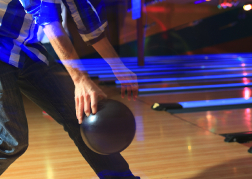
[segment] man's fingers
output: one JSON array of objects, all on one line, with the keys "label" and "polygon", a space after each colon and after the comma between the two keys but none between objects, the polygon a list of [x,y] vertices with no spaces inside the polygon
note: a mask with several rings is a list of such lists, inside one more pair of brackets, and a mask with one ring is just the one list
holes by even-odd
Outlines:
[{"label": "man's fingers", "polygon": [[79,121],[79,115],[78,117],[79,113],[79,98],[77,97],[75,98],[75,102],[76,116]]},{"label": "man's fingers", "polygon": [[90,98],[89,94],[85,94],[84,97],[84,111],[87,117],[88,116],[90,115]]},{"label": "man's fingers", "polygon": [[96,114],[97,111],[98,97],[96,93],[97,92],[93,92],[91,95],[91,102],[92,114]]},{"label": "man's fingers", "polygon": [[125,96],[125,86],[123,85],[121,85],[121,97],[124,98]]},{"label": "man's fingers", "polygon": [[121,88],[121,95],[123,99],[125,95],[125,91],[127,88],[127,92],[128,100],[131,100],[131,96],[133,95],[133,98],[135,101],[138,95],[138,86],[137,84],[134,84],[130,85],[122,85]]},{"label": "man's fingers", "polygon": [[83,117],[84,102],[84,100],[83,96],[79,97],[78,100],[77,113],[77,117],[80,125],[82,123]]},{"label": "man's fingers", "polygon": [[131,99],[131,94],[132,96],[131,91],[131,86],[129,84],[127,87],[128,100],[130,101]]},{"label": "man's fingers", "polygon": [[133,98],[135,101],[138,95],[138,85],[136,84],[137,85],[132,85],[133,97]]}]

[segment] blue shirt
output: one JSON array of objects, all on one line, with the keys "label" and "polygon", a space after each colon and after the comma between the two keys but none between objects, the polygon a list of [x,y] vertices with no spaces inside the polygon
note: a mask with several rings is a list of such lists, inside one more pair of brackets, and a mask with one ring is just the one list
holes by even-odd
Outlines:
[{"label": "blue shirt", "polygon": [[[38,40],[37,32],[39,26],[44,26],[55,21],[60,21],[61,7],[61,1],[59,0],[0,0],[0,60],[17,67],[21,68],[27,55],[34,60],[40,60],[48,64],[47,53],[44,47]],[[104,30],[107,25],[103,8],[104,6],[102,0],[97,0],[92,3],[88,0],[62,0],[68,10],[71,14],[77,26],[79,32],[84,41],[89,44],[93,44],[102,38]]]}]

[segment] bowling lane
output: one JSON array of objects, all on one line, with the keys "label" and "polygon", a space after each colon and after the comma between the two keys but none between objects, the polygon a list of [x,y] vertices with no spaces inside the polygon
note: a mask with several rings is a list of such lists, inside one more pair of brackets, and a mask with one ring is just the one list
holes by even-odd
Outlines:
[{"label": "bowling lane", "polygon": [[[252,76],[252,74],[242,74],[238,73],[236,74],[230,74],[212,75],[206,76],[202,75],[192,76],[177,76],[170,78],[172,77],[153,78],[149,78],[147,77],[144,79],[131,80],[130,82],[138,82],[139,84],[146,83],[159,83],[168,82],[185,81],[192,81],[192,82],[196,80],[211,80],[215,79],[220,80],[218,79],[236,78],[251,78]],[[118,80],[116,80],[115,82],[116,84],[120,84],[122,83]]]},{"label": "bowling lane", "polygon": [[[152,88],[159,88],[174,87],[178,87],[183,86],[187,87],[188,86],[205,85],[223,84],[240,83],[249,83],[250,81],[250,79],[248,78],[229,78],[227,79],[214,79],[200,80],[188,81],[182,81],[168,82],[170,83],[165,82],[161,83],[157,83],[139,84],[139,88],[141,89]],[[117,85],[117,88],[120,88],[120,85]]]},{"label": "bowling lane", "polygon": [[[252,125],[251,114],[252,112],[250,108],[246,108],[242,109],[236,109],[213,111],[195,112],[174,114],[172,115],[181,119],[210,131],[217,134],[239,132],[252,131]],[[167,103],[191,101],[211,100],[218,99],[242,98],[247,99],[251,99],[251,88],[245,87],[246,88],[223,90],[218,90],[195,92],[189,92],[171,93],[152,95],[148,95],[140,96],[139,99],[150,105],[154,104],[155,102],[162,103]]]},{"label": "bowling lane", "polygon": [[[252,68],[239,68],[227,69],[229,68],[223,69],[219,69],[205,70],[201,69],[195,70],[188,70],[176,69],[178,70],[162,67],[164,68],[152,68],[134,69],[130,69],[137,75],[138,79],[145,79],[162,78],[183,77],[204,76],[220,75],[237,74],[242,74],[242,76],[247,76],[251,74],[252,70]],[[113,71],[106,71],[101,72],[97,71],[90,71],[88,72],[91,77],[94,76],[98,76],[101,82],[102,81],[116,80],[116,79],[115,75],[111,72]]]},{"label": "bowling lane", "polygon": [[[235,166],[238,170],[239,176],[247,177],[240,172],[247,172],[246,175],[251,176],[249,167],[246,165],[250,163],[246,158],[247,155],[245,146],[234,144],[229,145],[229,144],[223,142],[224,138],[189,122],[172,115],[164,111],[158,111],[150,110],[150,105],[146,104],[141,100],[137,103],[126,101],[119,99],[129,106],[135,115],[137,123],[137,128],[136,139],[132,144],[123,154],[128,160],[130,162],[138,158],[139,165],[134,163],[130,166],[136,167],[134,171],[145,178],[157,179],[164,178],[189,179],[204,178],[210,177],[211,178],[217,178],[221,175],[231,178],[235,178],[231,168]],[[239,167],[240,163],[237,163],[237,159],[243,159],[245,162],[243,167]],[[111,94],[111,98],[118,99],[115,94]],[[223,169],[218,171],[218,167]],[[148,169],[148,174],[144,172]],[[229,166],[231,162],[232,167]],[[227,173],[226,171],[231,171]]]},{"label": "bowling lane", "polygon": [[[248,155],[246,151],[248,147],[234,143],[232,144],[223,143],[224,138],[213,133],[213,132],[196,125],[174,115],[171,115],[164,111],[158,111],[150,110],[150,105],[145,103],[146,101],[139,99],[143,104],[138,106],[131,102],[125,102],[134,112],[138,122],[143,121],[143,124],[139,123],[137,125],[137,129],[140,133],[136,134],[137,145],[138,150],[141,151],[140,157],[142,162],[136,171],[144,176],[155,179],[166,178],[178,178],[176,179],[185,178],[189,179],[206,178],[218,178],[218,176],[222,175],[229,178],[235,178],[251,176],[249,167],[245,166],[249,163],[247,158],[242,156]],[[236,167],[239,174],[235,175],[230,167],[230,164]],[[163,160],[167,161],[161,164],[164,168],[160,166],[158,161],[156,168],[153,164],[158,160]],[[150,173],[155,172],[156,174],[152,176],[144,174],[146,168]],[[239,160],[244,160],[245,164],[242,168]],[[134,154],[130,154],[130,160],[134,160]],[[242,175],[242,171],[247,171],[247,176]],[[134,147],[135,143],[128,149],[134,151],[131,147]],[[144,163],[145,159],[152,162]],[[246,129],[242,125],[241,130]],[[226,158],[226,161],[220,161],[225,158]],[[167,151],[169,153],[163,153],[163,151]],[[241,152],[240,154],[238,151],[238,147]],[[140,137],[144,137],[145,142],[142,140],[144,139]],[[229,118],[233,118],[231,114]],[[177,117],[175,121],[173,117]],[[232,159],[227,157],[235,157]],[[218,170],[220,166],[222,170]],[[196,171],[202,171],[199,173]],[[112,96],[115,97],[114,93]]]},{"label": "bowling lane", "polygon": [[241,132],[252,131],[252,123],[251,116],[252,112],[251,108],[245,108],[243,109],[222,110],[216,111],[210,111],[191,113],[182,113],[172,115],[181,119],[182,119],[198,126],[204,129],[217,134],[232,133]]},{"label": "bowling lane", "polygon": [[141,100],[150,105],[151,105],[156,102],[159,103],[173,103],[189,101],[197,101],[206,100],[219,99],[238,98],[250,98],[251,96],[251,90],[252,88],[246,87],[244,88],[239,88],[220,90],[222,89],[216,90],[206,90],[202,91],[184,92],[167,93],[161,94],[157,94],[143,95],[139,97],[139,100]]},{"label": "bowling lane", "polygon": [[[187,64],[190,64],[190,66],[204,65],[205,64],[209,65],[214,64],[221,64],[223,65],[225,63],[230,65],[231,64],[245,64],[249,62],[252,58],[251,57],[251,53],[246,55],[242,54],[226,54],[206,55],[186,55],[166,56],[145,56],[145,64],[147,65],[156,64],[154,63],[161,64],[174,65],[187,66]],[[106,62],[101,58],[98,58],[94,59],[79,59],[77,62],[82,65],[84,65],[88,67],[94,66],[94,67],[98,65],[99,66],[103,65],[107,66]],[[137,57],[121,57],[121,60],[127,65],[137,65]]]},{"label": "bowling lane", "polygon": [[[252,177],[251,167],[252,163],[251,158],[245,151],[246,147],[235,143],[231,144],[224,143],[222,137],[211,132],[206,129],[163,111],[155,111],[150,109],[150,105],[140,98],[135,102],[120,98],[118,89],[112,86],[102,86],[102,88],[109,98],[115,99],[123,102],[131,109],[135,116],[137,127],[135,138],[130,146],[122,154],[128,162],[133,173],[140,176],[144,179],[177,178],[178,179],[219,178],[219,176],[224,176],[229,179],[248,178]],[[43,179],[67,179],[71,178],[90,179],[98,179],[95,174],[87,163],[82,157],[75,146],[61,126],[54,121],[43,117],[42,110],[24,97],[24,103],[30,130],[29,135],[29,147],[26,153],[15,162],[8,169],[1,177],[5,179],[26,179],[30,178]],[[230,119],[234,116],[229,115]],[[217,121],[216,125],[220,124]],[[234,166],[236,170],[234,173]]]}]

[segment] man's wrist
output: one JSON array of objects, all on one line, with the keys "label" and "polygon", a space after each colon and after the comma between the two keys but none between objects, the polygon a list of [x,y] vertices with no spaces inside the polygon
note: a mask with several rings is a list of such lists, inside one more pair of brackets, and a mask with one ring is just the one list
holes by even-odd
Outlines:
[{"label": "man's wrist", "polygon": [[87,73],[82,73],[79,75],[74,77],[73,80],[74,84],[77,84],[84,81],[90,80],[90,79]]},{"label": "man's wrist", "polygon": [[81,71],[77,68],[67,68],[67,70],[69,73],[75,85],[76,84],[82,82],[80,81],[85,81],[90,79],[88,73],[85,71]]}]

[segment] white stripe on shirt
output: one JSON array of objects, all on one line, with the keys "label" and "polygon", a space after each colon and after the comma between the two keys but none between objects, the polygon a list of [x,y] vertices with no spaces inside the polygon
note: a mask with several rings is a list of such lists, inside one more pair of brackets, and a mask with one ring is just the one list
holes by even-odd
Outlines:
[{"label": "white stripe on shirt", "polygon": [[78,29],[81,29],[86,30],[86,28],[83,23],[80,15],[77,9],[76,5],[73,0],[66,0],[67,3],[70,11],[71,11],[72,16],[76,24]]},{"label": "white stripe on shirt", "polygon": [[80,34],[80,35],[84,41],[87,41],[92,40],[100,36],[102,32],[104,32],[107,25],[107,22],[104,23],[104,24],[94,31],[88,34]]}]

